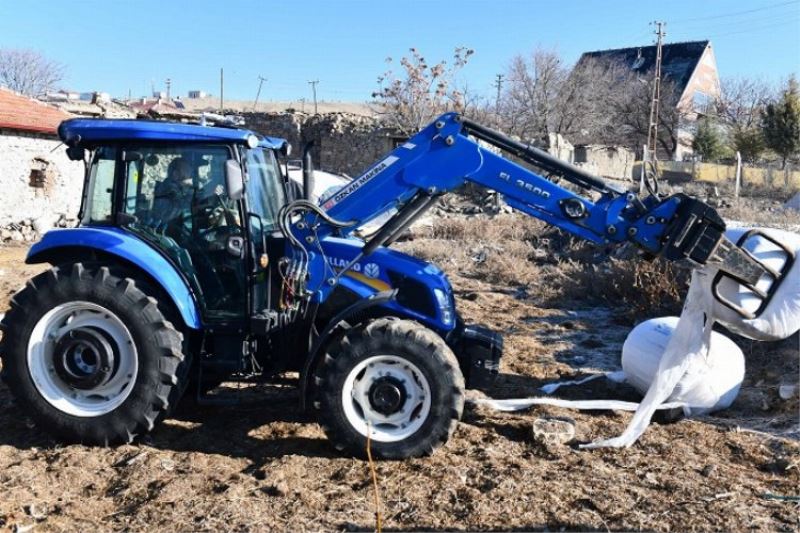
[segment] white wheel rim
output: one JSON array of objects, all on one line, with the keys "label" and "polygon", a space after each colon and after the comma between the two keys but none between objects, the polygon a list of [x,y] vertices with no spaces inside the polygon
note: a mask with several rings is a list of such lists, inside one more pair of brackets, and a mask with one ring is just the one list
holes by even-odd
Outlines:
[{"label": "white wheel rim", "polygon": [[[342,391],[342,402],[344,413],[350,425],[364,437],[369,433],[371,439],[380,442],[397,442],[409,437],[419,430],[429,416],[431,408],[431,390],[427,379],[417,366],[402,357],[390,355],[379,355],[367,358],[354,367],[346,377]],[[397,409],[387,415],[376,409],[371,400],[371,392],[374,396],[376,383],[385,383],[388,381],[402,389],[402,398]]]},{"label": "white wheel rim", "polygon": [[[78,417],[97,417],[108,413],[119,407],[129,396],[134,387],[138,373],[138,354],[130,331],[116,315],[104,307],[90,302],[75,301],[57,306],[42,316],[34,328],[28,343],[27,358],[29,373],[36,389],[46,401],[61,412]],[[75,336],[88,338],[93,344],[102,348],[100,356],[88,347],[72,340]],[[90,379],[93,372],[96,377],[97,384],[76,386],[71,380]],[[71,349],[60,349],[65,345],[69,345]]]}]

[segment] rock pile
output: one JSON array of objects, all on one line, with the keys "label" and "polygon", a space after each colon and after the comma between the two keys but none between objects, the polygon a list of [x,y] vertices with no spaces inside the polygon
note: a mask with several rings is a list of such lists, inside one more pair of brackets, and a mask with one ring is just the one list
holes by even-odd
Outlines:
[{"label": "rock pile", "polygon": [[6,243],[13,242],[18,243],[35,241],[51,228],[62,228],[74,226],[76,222],[75,218],[68,217],[64,214],[57,214],[51,217],[46,216],[24,219],[18,222],[9,224],[0,229],[0,243]]}]

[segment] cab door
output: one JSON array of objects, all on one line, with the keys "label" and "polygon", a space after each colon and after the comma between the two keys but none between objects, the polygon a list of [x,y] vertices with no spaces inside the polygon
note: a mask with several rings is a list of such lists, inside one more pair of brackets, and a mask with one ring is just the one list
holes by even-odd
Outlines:
[{"label": "cab door", "polygon": [[225,185],[225,164],[236,155],[232,147],[218,144],[154,145],[139,144],[124,147],[122,161],[125,185],[121,201],[126,228],[161,251],[178,268],[190,285],[199,303],[205,323],[241,322],[247,315],[247,294],[245,264],[243,250],[244,228],[240,202],[229,199]]},{"label": "cab door", "polygon": [[[278,211],[287,201],[281,172],[276,155],[273,149],[259,147],[246,150],[243,157],[245,164],[247,178],[246,189],[246,203],[248,211],[248,220],[254,260],[251,285],[251,312],[257,314],[266,309],[280,309],[279,292],[275,290],[281,283],[271,283],[272,278],[279,277],[278,260],[284,253],[283,239],[278,226]],[[266,256],[267,262],[266,269],[261,262],[261,256]]]}]

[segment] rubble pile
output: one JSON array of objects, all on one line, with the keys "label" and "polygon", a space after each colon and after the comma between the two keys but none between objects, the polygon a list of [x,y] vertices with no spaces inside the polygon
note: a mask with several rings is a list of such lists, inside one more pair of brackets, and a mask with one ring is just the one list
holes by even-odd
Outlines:
[{"label": "rubble pile", "polygon": [[71,227],[76,225],[77,219],[62,213],[56,215],[52,218],[44,217],[24,219],[18,222],[8,224],[4,227],[0,228],[0,244],[14,243],[33,242],[37,240],[46,232],[53,228],[62,228]]}]

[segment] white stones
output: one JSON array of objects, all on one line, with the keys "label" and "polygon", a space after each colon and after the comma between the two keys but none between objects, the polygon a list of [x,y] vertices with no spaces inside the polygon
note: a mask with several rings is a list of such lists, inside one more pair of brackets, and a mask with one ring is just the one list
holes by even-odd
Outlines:
[{"label": "white stones", "polygon": [[543,444],[547,446],[567,444],[575,438],[575,421],[567,417],[542,417],[534,420],[532,428],[533,441]]}]

